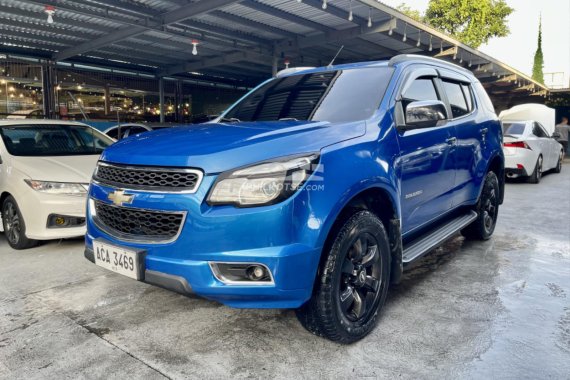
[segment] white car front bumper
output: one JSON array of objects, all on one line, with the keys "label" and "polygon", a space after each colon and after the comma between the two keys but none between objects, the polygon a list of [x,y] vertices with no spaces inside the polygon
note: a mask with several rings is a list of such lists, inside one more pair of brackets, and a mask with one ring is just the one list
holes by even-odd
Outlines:
[{"label": "white car front bumper", "polygon": [[[31,239],[40,240],[58,239],[65,238],[77,237],[85,235],[86,229],[85,225],[86,203],[86,196],[53,195],[35,191],[30,188],[22,192],[15,197],[16,201],[24,219],[26,230],[26,236]],[[58,215],[70,217],[82,218],[83,222],[80,226],[62,227],[48,226],[48,219],[50,215]]]}]

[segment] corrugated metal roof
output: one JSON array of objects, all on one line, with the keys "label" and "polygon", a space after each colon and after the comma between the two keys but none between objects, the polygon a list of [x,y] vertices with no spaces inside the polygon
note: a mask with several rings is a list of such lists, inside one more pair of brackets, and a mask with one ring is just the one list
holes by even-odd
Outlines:
[{"label": "corrugated metal roof", "polygon": [[[485,86],[502,91],[506,88],[512,90],[512,96],[528,96],[528,91],[518,89],[518,83],[540,90],[547,89],[526,75],[427,26],[422,24],[375,0],[328,0],[326,10],[322,6],[323,0],[86,0],[3,0],[0,4],[0,50],[5,53],[16,52],[58,60],[79,61],[87,57],[128,63],[135,68],[139,65],[155,67],[157,74],[170,75],[192,71],[213,73],[230,77],[263,77],[269,75],[274,62],[282,69],[286,58],[293,65],[311,65],[326,64],[341,46],[346,46],[337,59],[338,63],[387,58],[400,53],[415,53],[441,57],[473,70]],[[55,6],[54,23],[47,23],[46,6]],[[198,41],[198,55],[191,54],[193,38]],[[503,78],[518,78],[517,82],[506,82]],[[353,17],[351,22],[348,17],[351,10]]]}]

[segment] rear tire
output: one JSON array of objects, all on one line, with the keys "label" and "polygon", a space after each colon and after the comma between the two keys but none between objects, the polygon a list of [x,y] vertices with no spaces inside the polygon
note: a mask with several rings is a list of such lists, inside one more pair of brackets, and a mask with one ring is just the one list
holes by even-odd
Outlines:
[{"label": "rear tire", "polygon": [[14,249],[19,250],[27,249],[36,246],[39,242],[36,240],[26,238],[26,229],[24,220],[17,204],[15,200],[12,196],[8,196],[4,201],[2,205],[2,219],[4,231],[6,237],[9,245]]},{"label": "rear tire", "polygon": [[478,214],[477,219],[461,231],[461,233],[465,238],[473,240],[488,240],[492,235],[495,228],[498,215],[499,205],[499,182],[495,172],[489,172],[486,176],[481,194],[475,210]]},{"label": "rear tire", "polygon": [[562,151],[561,150],[560,155],[557,165],[553,170],[554,173],[560,173],[562,169],[562,165],[564,157],[564,151]]},{"label": "rear tire", "polygon": [[540,181],[542,177],[542,168],[543,160],[542,156],[539,156],[536,163],[534,171],[528,179],[528,183],[538,184]]},{"label": "rear tire", "polygon": [[388,236],[381,220],[374,214],[368,211],[358,211],[346,221],[336,236],[333,244],[328,252],[323,252],[326,256],[318,272],[313,295],[309,301],[296,311],[297,316],[302,325],[313,334],[341,343],[346,344],[358,341],[371,332],[377,323],[378,314],[385,302],[390,278],[390,253]]}]

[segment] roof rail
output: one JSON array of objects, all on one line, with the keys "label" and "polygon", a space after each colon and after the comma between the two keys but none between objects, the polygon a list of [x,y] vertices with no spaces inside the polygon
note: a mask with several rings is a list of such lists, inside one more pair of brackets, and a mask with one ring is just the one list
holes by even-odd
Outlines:
[{"label": "roof rail", "polygon": [[422,61],[426,63],[429,63],[442,65],[446,65],[455,69],[459,69],[471,75],[475,75],[471,71],[465,68],[453,63],[440,59],[428,56],[413,54],[401,54],[391,58],[388,63],[389,66],[393,66],[400,63],[410,61]]},{"label": "roof rail", "polygon": [[284,69],[278,72],[277,73],[275,77],[277,78],[291,74],[293,74],[299,72],[314,69],[317,67],[292,67],[294,68],[290,68]]}]

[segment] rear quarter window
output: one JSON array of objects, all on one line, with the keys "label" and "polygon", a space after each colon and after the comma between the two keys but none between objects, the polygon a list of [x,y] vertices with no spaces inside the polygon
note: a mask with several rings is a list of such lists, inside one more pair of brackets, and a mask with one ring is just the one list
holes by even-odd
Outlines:
[{"label": "rear quarter window", "polygon": [[504,134],[507,135],[523,135],[525,130],[526,124],[524,123],[503,123]]},{"label": "rear quarter window", "polygon": [[463,91],[460,84],[458,83],[443,80],[443,85],[449,101],[452,113],[453,118],[457,118],[466,115],[470,113],[470,108],[468,104]]},{"label": "rear quarter window", "polygon": [[493,104],[491,100],[483,86],[482,86],[480,82],[474,82],[473,86],[477,94],[477,96],[486,110],[490,112],[495,113],[495,109]]}]

